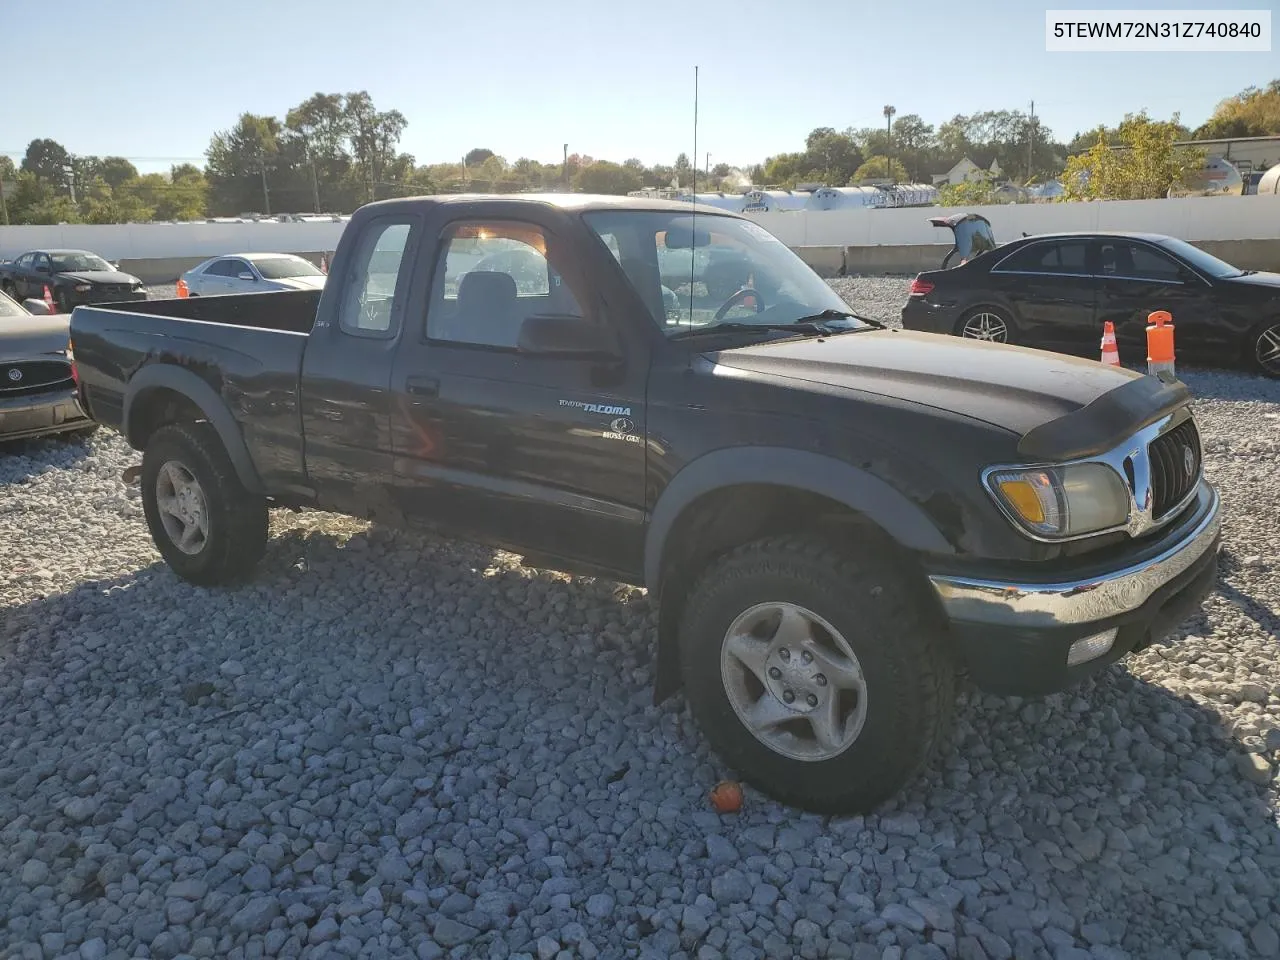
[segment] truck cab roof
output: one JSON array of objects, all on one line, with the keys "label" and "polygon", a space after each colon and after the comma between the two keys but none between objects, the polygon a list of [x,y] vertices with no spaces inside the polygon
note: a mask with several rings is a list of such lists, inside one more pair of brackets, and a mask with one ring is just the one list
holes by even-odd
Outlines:
[{"label": "truck cab roof", "polygon": [[376,216],[395,210],[411,209],[420,211],[447,206],[485,203],[524,204],[556,207],[567,211],[584,212],[595,210],[626,210],[683,212],[740,218],[735,214],[710,205],[685,201],[623,196],[592,194],[537,193],[505,194],[465,193],[389,199],[370,203],[360,208],[356,215]]}]

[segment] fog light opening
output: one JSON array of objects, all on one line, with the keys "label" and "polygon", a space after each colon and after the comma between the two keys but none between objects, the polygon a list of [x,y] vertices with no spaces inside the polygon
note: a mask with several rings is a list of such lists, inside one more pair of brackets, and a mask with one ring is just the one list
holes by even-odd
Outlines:
[{"label": "fog light opening", "polygon": [[1067,660],[1067,666],[1073,667],[1090,661],[1102,656],[1111,650],[1118,632],[1118,627],[1106,631],[1085,637],[1074,642],[1069,649]]}]

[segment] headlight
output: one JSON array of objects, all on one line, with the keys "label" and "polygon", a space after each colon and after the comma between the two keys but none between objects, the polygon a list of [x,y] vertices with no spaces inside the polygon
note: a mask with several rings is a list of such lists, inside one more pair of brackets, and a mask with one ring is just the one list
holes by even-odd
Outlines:
[{"label": "headlight", "polygon": [[1123,479],[1111,467],[1098,463],[1085,463],[1054,467],[994,469],[987,477],[988,489],[999,504],[1012,518],[1034,535],[1048,539],[1066,539],[1121,526],[1128,520],[1130,500]]},{"label": "headlight", "polygon": [[87,292],[93,289],[91,284],[79,284],[74,287],[74,291],[81,292]]}]

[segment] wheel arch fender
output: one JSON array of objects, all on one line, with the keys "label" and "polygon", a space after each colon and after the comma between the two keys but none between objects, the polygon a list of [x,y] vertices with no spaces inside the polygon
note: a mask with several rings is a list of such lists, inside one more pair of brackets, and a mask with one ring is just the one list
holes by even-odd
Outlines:
[{"label": "wheel arch fender", "polygon": [[898,545],[909,551],[954,555],[955,549],[922,508],[884,480],[870,472],[830,456],[789,448],[745,445],[713,451],[690,462],[675,475],[663,491],[650,517],[644,545],[644,580],[649,592],[658,598],[658,641],[654,701],[659,704],[680,687],[677,627],[680,603],[662,597],[668,546],[689,515],[689,508],[708,493],[743,485],[769,485],[821,496],[868,518]]},{"label": "wheel arch fender", "polygon": [[783,447],[747,446],[716,450],[691,461],[675,475],[662,492],[650,518],[644,544],[644,570],[646,587],[652,592],[660,589],[665,548],[687,508],[701,497],[717,489],[746,484],[769,484],[823,496],[869,517],[900,545],[910,551],[950,554],[956,551],[921,507],[884,480],[870,472],[830,456]]},{"label": "wheel arch fender", "polygon": [[145,405],[147,395],[157,390],[170,390],[184,397],[196,406],[216,431],[242,484],[251,492],[262,493],[263,487],[239,426],[226,402],[213,387],[190,370],[166,364],[152,364],[145,367],[130,379],[123,403],[122,420],[125,436],[131,445],[137,446],[138,413]]}]

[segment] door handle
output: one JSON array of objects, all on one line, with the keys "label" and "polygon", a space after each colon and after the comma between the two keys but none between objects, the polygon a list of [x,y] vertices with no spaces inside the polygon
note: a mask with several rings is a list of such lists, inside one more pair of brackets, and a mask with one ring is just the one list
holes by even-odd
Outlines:
[{"label": "door handle", "polygon": [[408,393],[420,396],[436,397],[439,393],[439,381],[433,378],[417,377],[408,377],[406,383],[406,388]]}]

